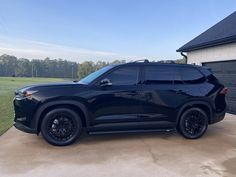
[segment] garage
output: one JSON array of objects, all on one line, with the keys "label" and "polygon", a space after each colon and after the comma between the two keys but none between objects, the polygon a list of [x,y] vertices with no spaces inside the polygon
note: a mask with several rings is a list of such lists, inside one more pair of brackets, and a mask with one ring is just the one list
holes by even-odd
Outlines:
[{"label": "garage", "polygon": [[228,94],[226,95],[226,99],[228,107],[228,112],[236,115],[236,27],[235,29],[236,23],[236,12],[234,12],[228,16],[196,37],[185,44],[176,51],[181,53],[187,60],[187,64],[202,65],[210,67],[214,74],[229,90]]},{"label": "garage", "polygon": [[215,76],[227,87],[228,87],[229,91],[227,95],[226,94],[226,99],[228,107],[228,112],[236,114],[236,60],[232,60],[233,61],[210,62],[203,63],[204,66],[210,67]]}]

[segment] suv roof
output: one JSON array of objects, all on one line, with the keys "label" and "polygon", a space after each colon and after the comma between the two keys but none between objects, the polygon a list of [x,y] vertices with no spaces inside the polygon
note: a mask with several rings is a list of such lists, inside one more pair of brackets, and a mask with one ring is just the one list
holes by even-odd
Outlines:
[{"label": "suv roof", "polygon": [[206,69],[208,68],[197,65],[185,64],[171,63],[155,62],[150,62],[146,59],[142,60],[137,60],[132,62],[121,64],[117,64],[120,65],[155,65],[166,66],[170,66],[183,67],[187,67],[185,66],[189,67],[202,68],[206,68]]}]

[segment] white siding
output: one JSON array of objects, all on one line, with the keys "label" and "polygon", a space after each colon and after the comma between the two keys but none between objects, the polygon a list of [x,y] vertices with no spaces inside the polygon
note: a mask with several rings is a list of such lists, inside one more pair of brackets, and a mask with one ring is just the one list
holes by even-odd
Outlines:
[{"label": "white siding", "polygon": [[231,60],[236,60],[236,43],[231,43],[233,44],[228,44],[219,46],[202,49],[197,50],[193,51],[187,53],[188,59],[188,63],[191,64],[196,63],[194,64],[200,65],[204,62],[218,61]]}]

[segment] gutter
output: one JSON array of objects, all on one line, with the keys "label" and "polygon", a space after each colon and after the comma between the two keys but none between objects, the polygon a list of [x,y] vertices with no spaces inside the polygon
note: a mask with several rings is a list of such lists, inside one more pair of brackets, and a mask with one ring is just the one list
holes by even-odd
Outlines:
[{"label": "gutter", "polygon": [[179,53],[186,59],[186,65],[188,63],[188,59],[187,54],[186,56],[183,52]]}]

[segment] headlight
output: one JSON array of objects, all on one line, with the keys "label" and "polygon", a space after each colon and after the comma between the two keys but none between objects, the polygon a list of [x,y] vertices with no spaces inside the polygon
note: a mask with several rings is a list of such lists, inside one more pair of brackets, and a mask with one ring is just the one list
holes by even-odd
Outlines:
[{"label": "headlight", "polygon": [[33,94],[39,92],[35,90],[36,91],[26,91],[22,93],[24,97],[31,97]]}]

